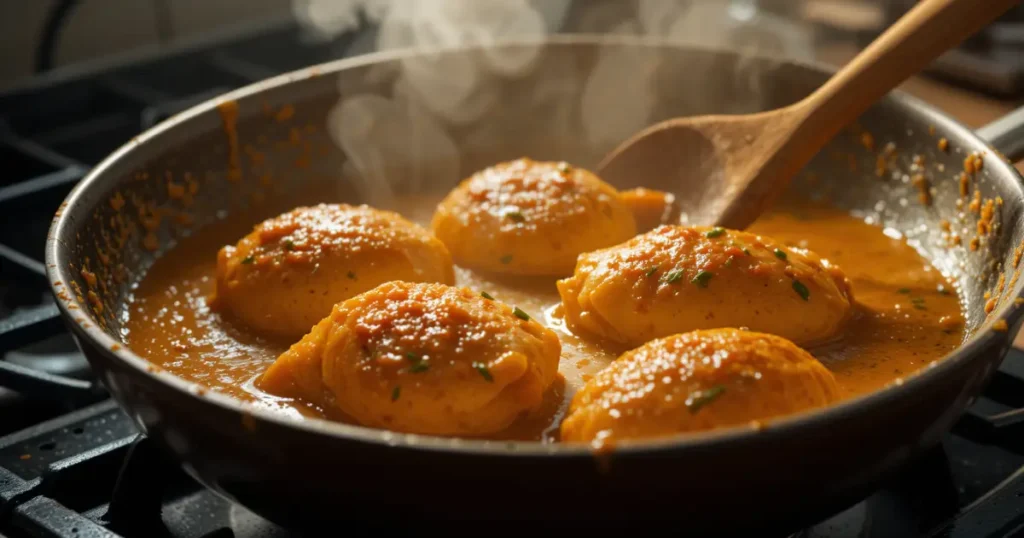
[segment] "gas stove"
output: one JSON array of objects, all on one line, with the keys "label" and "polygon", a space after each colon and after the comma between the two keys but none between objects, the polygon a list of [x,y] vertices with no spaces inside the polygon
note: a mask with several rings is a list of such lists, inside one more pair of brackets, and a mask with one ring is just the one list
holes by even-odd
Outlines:
[{"label": "gas stove", "polygon": [[[0,237],[0,355],[0,503],[0,534],[15,537],[263,537],[290,536],[289,532],[204,489],[146,438],[94,380],[85,361],[59,319],[44,275],[43,246],[50,220],[66,193],[92,166],[132,136],[172,114],[215,95],[265,77],[360,51],[367,41],[351,36],[309,42],[294,23],[284,22],[112,66],[47,79],[0,95],[0,158],[5,172],[0,180],[0,213],[5,221]],[[1013,350],[988,389],[939,446],[925,454],[860,503],[793,536],[812,538],[837,537],[1004,537],[1024,536],[1024,352]]]}]

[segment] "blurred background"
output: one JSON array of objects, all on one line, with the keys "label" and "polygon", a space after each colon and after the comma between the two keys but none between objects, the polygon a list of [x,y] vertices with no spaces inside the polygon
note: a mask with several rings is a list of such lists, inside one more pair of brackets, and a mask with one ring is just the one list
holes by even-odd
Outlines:
[{"label": "blurred background", "polygon": [[[151,53],[174,46],[227,37],[233,33],[257,32],[281,24],[297,24],[309,31],[311,38],[335,37],[351,29],[361,15],[370,19],[419,0],[35,0],[0,2],[0,28],[5,42],[0,54],[0,87],[9,86],[44,72],[144,51]],[[681,39],[715,45],[755,48],[762,53],[775,53],[806,58],[842,40],[854,45],[865,43],[914,4],[913,0],[511,0],[505,4],[528,6],[543,16],[546,31],[611,31],[668,33]],[[1017,8],[962,48],[936,63],[934,73],[976,84],[1006,96],[1019,96],[1024,68],[1024,8]],[[661,16],[660,24],[674,27],[630,29],[630,22],[637,22],[637,11]],[[467,4],[458,0],[418,1],[422,3]],[[465,13],[468,18],[480,17],[478,13]]]},{"label": "blurred background", "polygon": [[[443,13],[443,23],[485,26],[503,37],[527,36],[542,32],[612,32],[656,35],[709,46],[739,48],[810,61],[842,63],[914,4],[914,0],[506,0],[498,10],[489,1],[437,0],[10,0],[0,2],[0,33],[5,41],[0,54],[0,93],[33,84],[39,76],[64,76],[90,69],[188,51],[208,51],[204,64],[226,64],[235,59],[251,63],[244,79],[375,49],[435,42],[447,45],[473,38],[466,32],[440,30],[389,41],[365,29],[380,26],[400,12],[428,8]],[[965,107],[968,124],[997,117],[999,108],[986,109],[985,99],[1015,103],[1024,95],[1024,8],[1017,8],[963,46],[935,62],[928,75],[951,86],[979,93],[980,103],[950,104]],[[931,88],[916,87],[933,98],[946,99]],[[224,57],[223,46],[235,44],[235,51]],[[352,37],[352,31],[362,31],[361,39]],[[530,11],[530,17],[508,15]]]}]

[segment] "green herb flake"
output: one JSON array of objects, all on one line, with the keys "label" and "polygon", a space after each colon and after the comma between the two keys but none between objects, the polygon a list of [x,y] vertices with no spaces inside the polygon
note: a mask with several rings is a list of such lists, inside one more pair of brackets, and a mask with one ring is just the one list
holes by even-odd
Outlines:
[{"label": "green herb flake", "polygon": [[529,321],[531,319],[529,315],[524,311],[517,306],[513,308],[513,314],[517,317],[525,321]]},{"label": "green herb flake", "polygon": [[715,227],[705,233],[706,238],[715,238],[724,235],[726,232],[726,230],[720,227]]},{"label": "green herb flake", "polygon": [[786,253],[777,247],[774,251],[774,255],[779,259],[785,261],[788,257]]},{"label": "green herb flake", "polygon": [[810,293],[809,289],[804,284],[797,280],[794,280],[792,286],[794,290],[803,300],[808,301]]},{"label": "green herb flake", "polygon": [[393,402],[398,400],[400,396],[401,388],[400,386],[395,386],[391,394],[391,401]]},{"label": "green herb flake", "polygon": [[421,373],[427,371],[429,368],[429,364],[416,354],[411,352],[407,352],[404,357],[411,362],[412,362],[412,366],[410,366],[409,371],[411,373]]},{"label": "green herb flake", "polygon": [[662,281],[666,283],[673,284],[681,280],[685,272],[681,269],[677,269],[668,273],[663,277]]},{"label": "green herb flake", "polygon": [[242,260],[241,263],[247,265],[252,264],[255,262],[255,258],[253,255],[249,255]]},{"label": "green herb flake", "polygon": [[705,288],[707,287],[709,282],[714,275],[712,272],[706,271],[700,271],[690,282],[700,287]]},{"label": "green herb flake", "polygon": [[499,261],[503,264],[508,264],[512,262],[513,257],[510,253],[509,255],[502,256]]},{"label": "green herb flake", "polygon": [[488,382],[493,382],[493,378],[486,364],[479,362],[475,362],[471,364],[475,370]]},{"label": "green herb flake", "polygon": [[657,271],[659,266],[655,265],[648,268],[645,272],[645,277],[649,278],[654,275]]},{"label": "green herb flake", "polygon": [[507,213],[504,215],[514,222],[520,223],[525,222],[526,218],[520,211],[512,211]]},{"label": "green herb flake", "polygon": [[911,302],[915,309],[922,310],[926,310],[925,299],[920,297],[911,298]]},{"label": "green herb flake", "polygon": [[291,240],[285,240],[283,243],[286,250],[290,251],[294,250],[295,245],[293,241]]},{"label": "green herb flake", "polygon": [[494,297],[487,292],[485,291],[481,291],[480,295],[484,298],[490,300],[494,301]]},{"label": "green herb flake", "polygon": [[691,413],[695,413],[705,406],[709,404],[722,395],[726,390],[723,385],[717,385],[706,390],[699,391],[699,392],[689,398],[686,404]]},{"label": "green herb flake", "polygon": [[946,296],[951,295],[951,291],[946,287],[942,285],[938,285],[937,292],[942,295]]},{"label": "green herb flake", "polygon": [[354,280],[357,278],[356,275],[353,271],[348,271],[347,273],[347,277],[350,279]]},{"label": "green herb flake", "polygon": [[911,293],[911,289],[909,288],[904,287],[898,289],[897,292],[901,294],[907,294]]},{"label": "green herb flake", "polygon": [[566,174],[572,171],[572,169],[571,165],[566,162],[560,162],[557,166],[557,171],[563,174]]},{"label": "green herb flake", "polygon": [[742,249],[745,254],[749,256],[752,255],[750,250],[748,250],[750,249],[745,247]]}]

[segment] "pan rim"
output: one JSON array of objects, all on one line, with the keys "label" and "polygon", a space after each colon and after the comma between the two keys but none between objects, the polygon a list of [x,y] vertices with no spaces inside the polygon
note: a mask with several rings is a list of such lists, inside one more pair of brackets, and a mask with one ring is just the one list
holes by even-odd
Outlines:
[{"label": "pan rim", "polygon": [[[102,160],[69,192],[51,223],[45,247],[45,263],[49,284],[64,321],[80,339],[153,383],[163,385],[185,397],[196,398],[231,412],[309,434],[326,435],[348,441],[415,450],[453,452],[467,455],[494,456],[594,457],[594,447],[585,443],[546,443],[538,441],[500,441],[401,433],[316,418],[294,419],[279,412],[212,391],[158,368],[88,320],[77,321],[68,305],[78,303],[77,298],[61,299],[60,286],[68,290],[73,279],[67,258],[71,248],[62,241],[76,216],[75,208],[93,184],[100,183],[111,169],[141,145],[188,120],[211,111],[224,101],[237,100],[300,81],[388,61],[407,60],[443,52],[462,52],[496,47],[532,45],[645,46],[736,54],[728,49],[696,46],[656,37],[594,34],[572,34],[502,42],[485,45],[383,51],[312,65],[247,85],[195,105],[136,136]],[[766,421],[764,428],[738,426],[656,439],[617,443],[612,454],[617,458],[699,449],[746,442],[755,437],[766,442],[777,436],[789,436],[801,430],[820,430],[849,416],[874,411],[920,387],[924,387],[946,377],[1006,336],[1014,333],[1023,312],[1006,300],[971,337],[950,353],[906,377],[902,382],[828,406]],[[924,115],[932,125],[971,141],[976,148],[994,149],[967,127],[928,104],[897,89],[881,100]],[[1018,194],[1023,198],[1021,173],[1001,159],[986,159],[985,168],[1016,179]],[[766,56],[751,56],[826,73],[835,69],[816,62],[801,62]],[[1010,329],[1001,335],[990,327],[998,320],[1004,320]],[[1024,278],[1013,291],[1015,297],[1022,297]]]}]

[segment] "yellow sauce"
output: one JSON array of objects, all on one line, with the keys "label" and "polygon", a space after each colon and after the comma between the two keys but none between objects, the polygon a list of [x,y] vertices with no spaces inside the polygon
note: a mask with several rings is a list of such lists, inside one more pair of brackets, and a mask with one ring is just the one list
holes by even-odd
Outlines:
[{"label": "yellow sauce", "polygon": [[[808,350],[833,372],[844,399],[879,389],[925,367],[955,349],[964,339],[964,322],[959,298],[945,277],[901,238],[837,209],[822,205],[802,203],[782,205],[761,217],[748,231],[770,236],[789,245],[810,249],[843,269],[852,284],[857,311],[839,340]],[[129,299],[123,333],[128,345],[136,352],[174,374],[209,388],[295,416],[328,416],[319,408],[260,392],[253,382],[292,342],[263,338],[218,316],[207,303],[215,288],[217,250],[248,233],[256,222],[239,217],[218,222],[179,243],[156,262]],[[563,324],[554,279],[529,277],[499,278],[456,268],[456,284],[491,293],[497,300],[516,305],[557,332],[562,342],[561,379],[548,393],[541,413],[521,420],[497,438],[557,441],[558,426],[572,393],[625,349],[608,350],[574,336]],[[427,226],[437,200],[409,200],[396,210],[415,222]],[[347,420],[331,411],[329,419]]]}]

